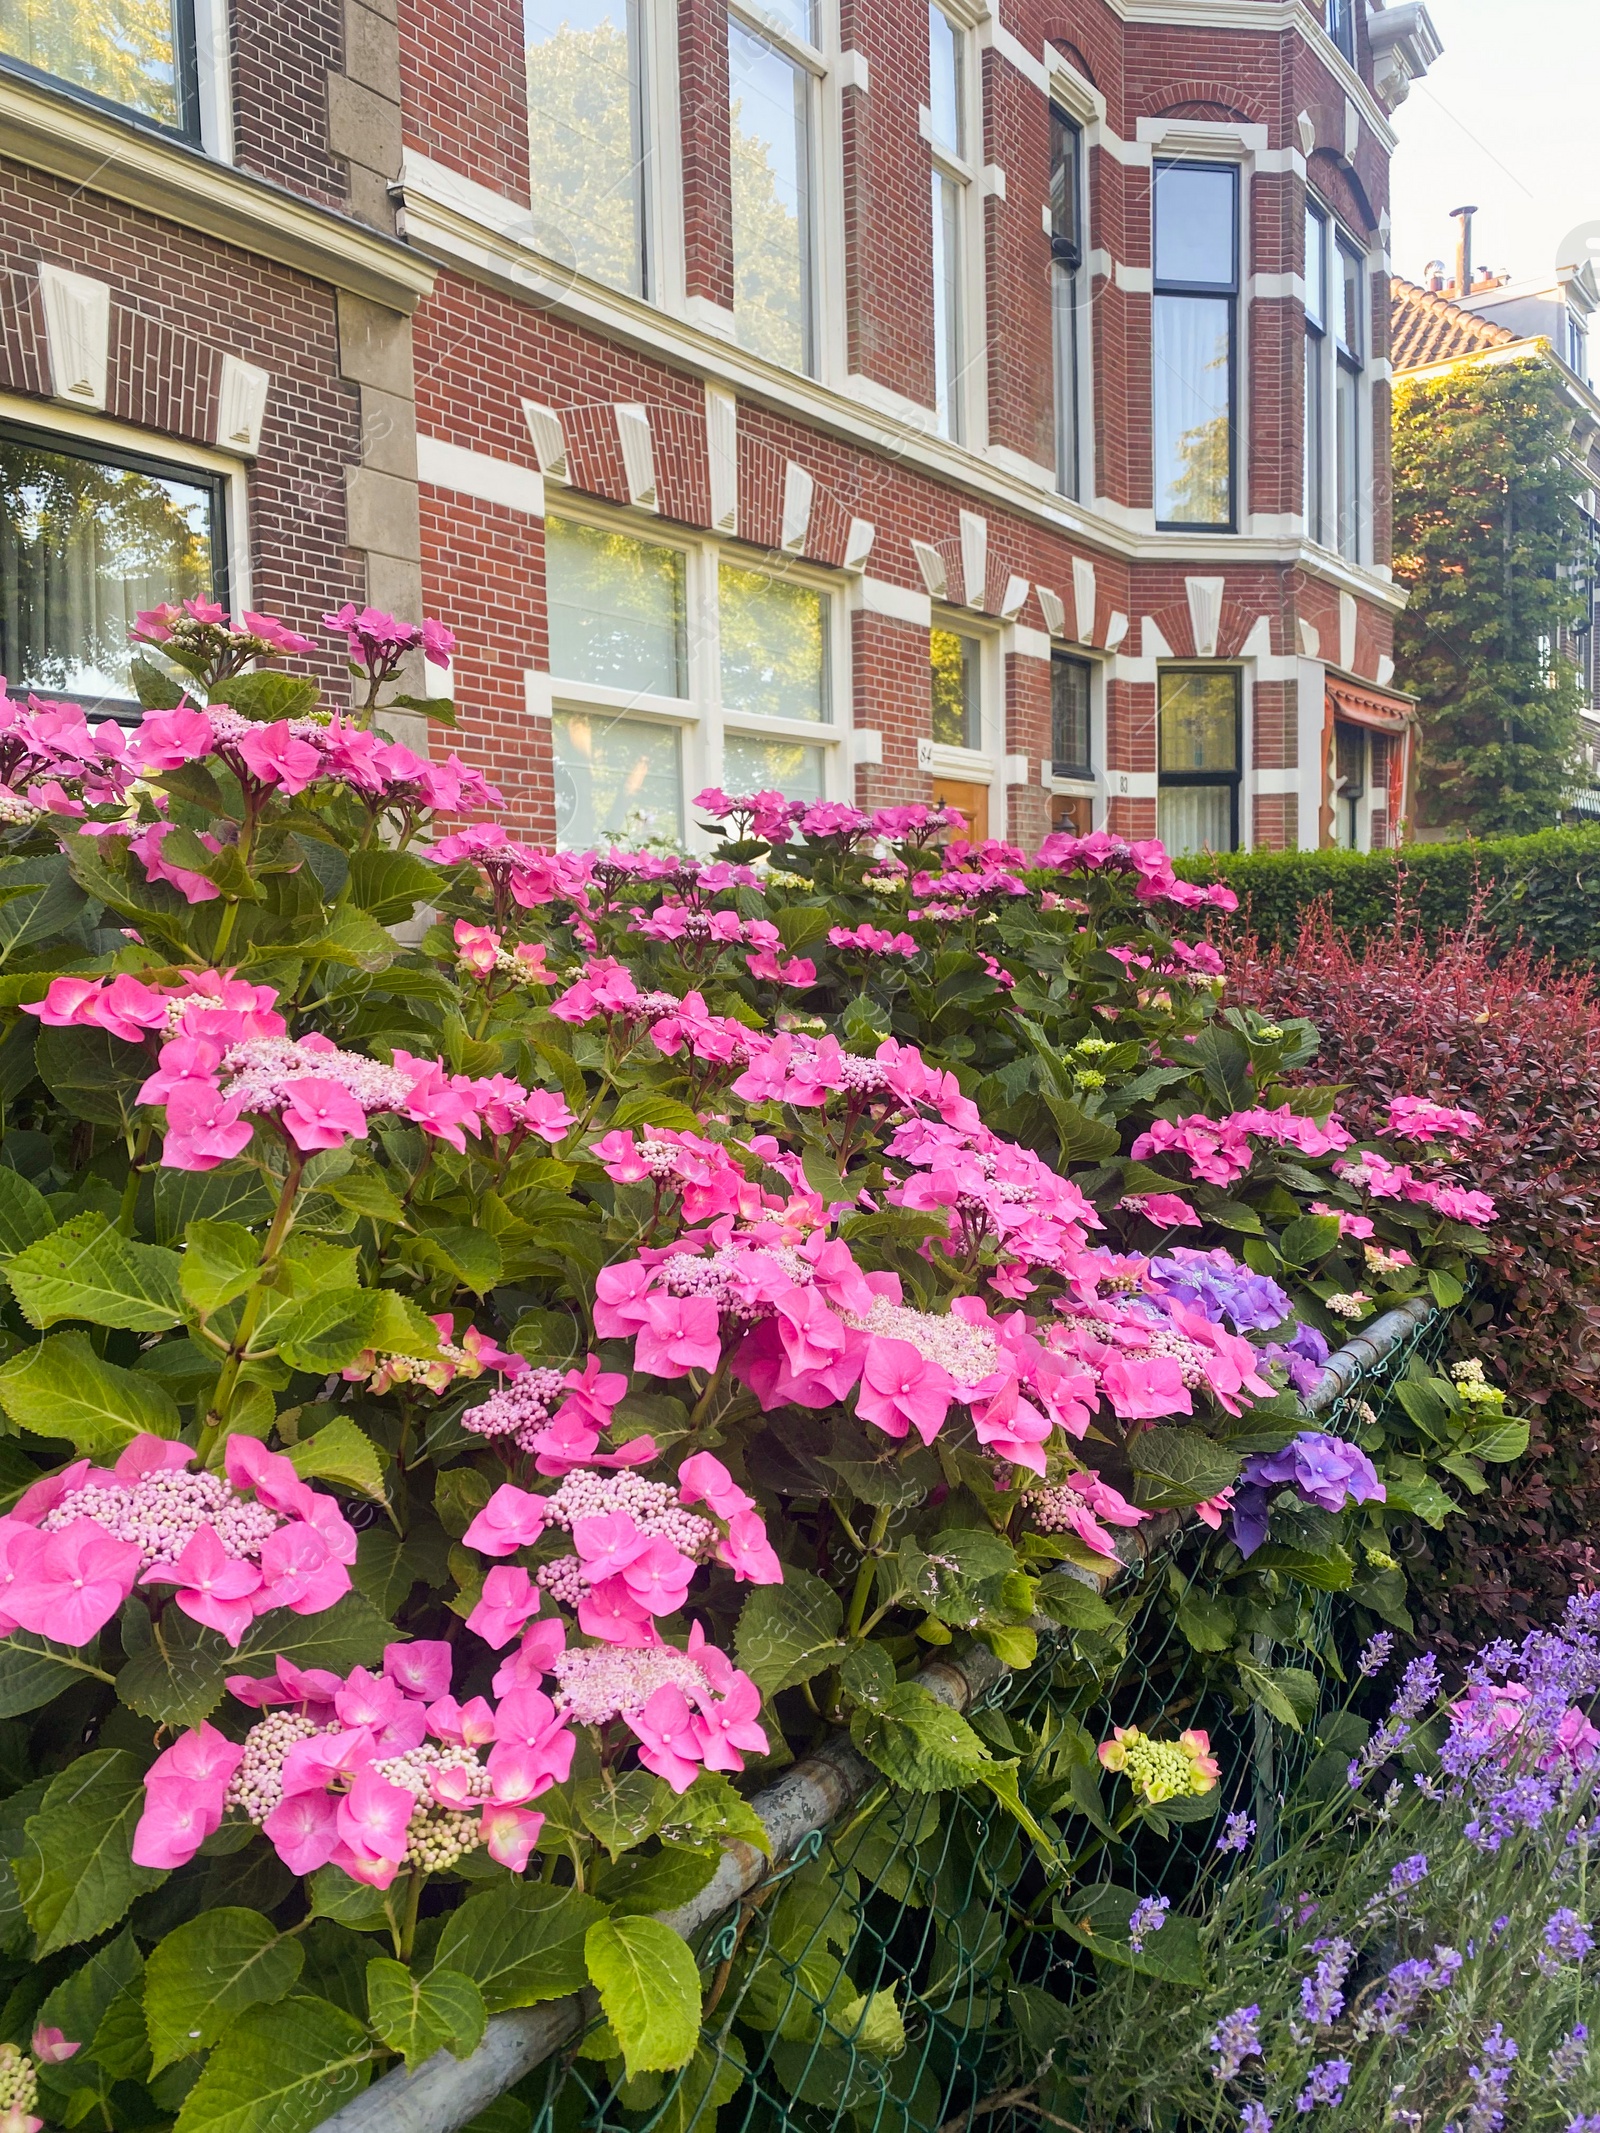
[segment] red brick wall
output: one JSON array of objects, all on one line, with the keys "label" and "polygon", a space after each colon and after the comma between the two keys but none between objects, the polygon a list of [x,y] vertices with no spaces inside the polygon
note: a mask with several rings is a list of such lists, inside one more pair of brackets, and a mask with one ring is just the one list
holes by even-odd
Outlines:
[{"label": "red brick wall", "polygon": [[686,293],[731,310],[734,293],[731,196],[729,176],[730,137],[727,9],[717,0],[679,0],[678,76],[682,115],[682,162]]},{"label": "red brick wall", "polygon": [[440,4],[440,0],[402,0],[399,10],[404,124],[408,143],[490,189],[513,199],[527,200],[529,187],[529,145],[522,8],[517,0],[471,0],[471,6]]},{"label": "red brick wall", "polygon": [[1041,220],[1049,189],[1049,138],[1047,106],[1017,71],[991,50],[985,57],[986,158],[1005,172],[1006,196],[986,202],[989,439],[1041,465],[1053,466],[1055,458],[1050,263],[1050,243]]},{"label": "red brick wall", "polygon": [[343,65],[343,27],[340,0],[250,0],[229,10],[232,42],[235,156],[239,164],[296,192],[341,207],[348,193],[343,167],[329,149],[327,74]]},{"label": "red brick wall", "polygon": [[927,258],[931,237],[929,154],[918,133],[918,108],[929,96],[926,18],[922,10],[887,0],[841,0],[841,47],[860,51],[869,60],[870,92],[845,94],[843,121],[847,325],[849,369],[929,409],[935,398],[932,292],[927,273],[907,274],[904,263]]}]

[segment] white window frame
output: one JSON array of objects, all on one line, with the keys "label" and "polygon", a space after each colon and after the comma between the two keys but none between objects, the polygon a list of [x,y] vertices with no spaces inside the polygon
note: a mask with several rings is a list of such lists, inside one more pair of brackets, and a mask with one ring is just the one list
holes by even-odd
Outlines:
[{"label": "white window frame", "polygon": [[[930,171],[958,187],[958,237],[960,256],[957,265],[959,368],[949,387],[949,425],[938,430],[948,441],[978,452],[987,444],[987,342],[985,258],[981,178],[984,164],[981,59],[973,24],[962,7],[947,0],[932,0],[932,5],[948,23],[955,41],[961,153],[935,138],[930,106],[919,107],[919,131],[929,151]],[[931,293],[933,248],[932,185],[928,187],[929,288]],[[937,398],[935,394],[935,423],[938,428]]]},{"label": "white window frame", "polygon": [[[529,708],[543,720],[558,712],[602,712],[678,730],[686,848],[710,850],[711,840],[701,833],[691,802],[696,791],[723,783],[724,740],[728,732],[781,742],[799,742],[822,750],[823,798],[834,802],[852,799],[849,633],[844,584],[835,576],[810,564],[731,541],[664,526],[654,516],[563,493],[547,515],[673,550],[684,557],[686,696],[678,698],[571,680],[546,671],[529,675]],[[768,718],[724,708],[722,703],[719,570],[723,563],[779,580],[801,583],[822,593],[828,602],[825,621],[826,703],[831,716],[822,722]]]},{"label": "white window frame", "polygon": [[838,100],[824,95],[830,76],[829,49],[833,42],[832,25],[836,17],[836,0],[813,0],[820,43],[815,45],[795,35],[748,0],[727,0],[727,21],[765,42],[796,68],[809,85],[806,94],[807,171],[804,275],[805,297],[805,359],[798,374],[824,382],[833,372],[834,355],[824,321],[834,307],[828,299],[832,289],[830,268],[835,246],[827,240],[832,214],[831,192],[836,188],[837,127],[823,122]]},{"label": "white window frame", "polygon": [[[960,747],[927,739],[919,742],[919,768],[951,779],[989,786],[991,797],[991,837],[1005,834],[994,822],[997,803],[1003,815],[1006,712],[1004,660],[1005,631],[966,608],[935,604],[931,610],[930,627],[973,640],[978,644],[979,747]],[[931,697],[931,645],[929,663]]]},{"label": "white window frame", "polygon": [[0,392],[0,422],[25,427],[43,435],[54,435],[75,446],[97,446],[113,454],[129,454],[170,463],[175,474],[190,470],[224,477],[223,507],[229,601],[235,615],[252,605],[248,470],[242,461],[210,448],[140,429],[53,402]]},{"label": "white window frame", "polygon": [[[1047,47],[1046,104],[1053,104],[1080,128],[1080,218],[1083,259],[1079,280],[1084,297],[1076,323],[1077,403],[1079,458],[1077,495],[1066,500],[1093,512],[1098,494],[1098,441],[1096,428],[1095,337],[1090,328],[1098,278],[1108,277],[1112,270],[1110,260],[1092,245],[1094,197],[1092,179],[1095,147],[1105,149],[1110,133],[1105,96],[1052,47]],[[1042,206],[1047,236],[1049,231],[1050,204],[1047,196]]]},{"label": "white window frame", "polygon": [[235,153],[233,123],[232,68],[228,0],[193,0],[196,75],[202,148],[216,161],[232,164]]},{"label": "white window frame", "polygon": [[[1307,213],[1319,216],[1324,229],[1324,322],[1317,350],[1320,420],[1322,523],[1313,527],[1309,511],[1311,470],[1307,466],[1302,498],[1302,522],[1307,542],[1357,568],[1368,567],[1372,553],[1372,476],[1374,364],[1372,358],[1372,257],[1368,244],[1346,226],[1331,205],[1307,189]],[[1338,420],[1338,372],[1342,368],[1357,376],[1353,554],[1343,540]],[[1359,262],[1359,330],[1362,344],[1351,359],[1342,345],[1343,301],[1341,249]],[[1317,331],[1302,319],[1308,348]]]}]

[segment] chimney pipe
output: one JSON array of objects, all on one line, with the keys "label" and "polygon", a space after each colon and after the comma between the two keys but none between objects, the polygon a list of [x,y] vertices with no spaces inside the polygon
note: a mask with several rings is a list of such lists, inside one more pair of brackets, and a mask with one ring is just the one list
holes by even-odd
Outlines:
[{"label": "chimney pipe", "polygon": [[1473,220],[1479,209],[1472,204],[1451,211],[1451,218],[1459,222],[1456,261],[1456,295],[1458,299],[1469,297],[1472,291],[1473,271]]}]

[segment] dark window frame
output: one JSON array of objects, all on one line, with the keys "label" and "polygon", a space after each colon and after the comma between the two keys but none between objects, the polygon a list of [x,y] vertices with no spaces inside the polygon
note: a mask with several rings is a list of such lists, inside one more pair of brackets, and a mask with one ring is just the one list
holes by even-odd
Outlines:
[{"label": "dark window frame", "polygon": [[[1157,517],[1157,530],[1194,534],[1233,534],[1239,530],[1239,378],[1242,239],[1241,222],[1243,198],[1240,165],[1218,159],[1174,156],[1154,160],[1151,187],[1152,343],[1154,347],[1154,307],[1163,297],[1225,301],[1228,309],[1228,515],[1225,521],[1168,520]],[[1231,281],[1227,284],[1161,278],[1156,263],[1159,256],[1158,210],[1160,173],[1165,170],[1191,170],[1199,168],[1222,170],[1231,175],[1233,200]],[[1155,431],[1152,419],[1152,477],[1155,470]],[[1154,381],[1152,377],[1151,412],[1154,417]]]},{"label": "dark window frame", "polygon": [[[83,460],[91,464],[122,469],[162,480],[181,480],[193,487],[208,490],[212,497],[211,598],[229,614],[233,610],[231,572],[230,474],[96,441],[0,418],[0,442]],[[84,704],[120,721],[125,708],[136,718],[143,714],[136,697],[86,697],[68,688],[32,691],[59,701]],[[4,646],[0,644],[0,674],[4,674],[7,663]]]},{"label": "dark window frame", "polygon": [[[1156,752],[1158,788],[1227,787],[1231,789],[1229,850],[1239,850],[1243,772],[1244,716],[1243,671],[1237,667],[1190,661],[1162,665],[1158,671]],[[1169,772],[1161,767],[1161,722],[1165,681],[1191,674],[1226,675],[1232,679],[1234,699],[1234,768],[1230,771]]]},{"label": "dark window frame", "polygon": [[1357,63],[1356,0],[1326,0],[1324,24],[1329,36],[1341,54],[1353,68]]},{"label": "dark window frame", "polygon": [[[1052,772],[1054,777],[1088,782],[1094,778],[1093,693],[1094,663],[1066,652],[1053,650],[1051,657],[1052,697]],[[1058,668],[1076,670],[1082,674],[1084,691],[1083,718],[1084,755],[1081,761],[1073,762],[1061,757],[1056,751],[1058,737],[1055,723],[1054,678]]]},{"label": "dark window frame", "polygon": [[180,123],[171,127],[132,106],[119,103],[60,75],[53,74],[9,53],[0,52],[0,69],[54,90],[92,108],[169,140],[178,140],[196,148],[204,147],[200,96],[197,32],[194,0],[171,0],[173,29],[175,83]]},{"label": "dark window frame", "polygon": [[[1051,255],[1057,491],[1066,497],[1080,501],[1083,489],[1082,354],[1079,320],[1080,276],[1084,263],[1084,183],[1086,167],[1082,124],[1054,100],[1049,105],[1051,192]],[[1071,230],[1057,227],[1056,172],[1070,161]],[[1064,139],[1068,156],[1059,154]],[[1061,284],[1065,284],[1064,318]]]}]

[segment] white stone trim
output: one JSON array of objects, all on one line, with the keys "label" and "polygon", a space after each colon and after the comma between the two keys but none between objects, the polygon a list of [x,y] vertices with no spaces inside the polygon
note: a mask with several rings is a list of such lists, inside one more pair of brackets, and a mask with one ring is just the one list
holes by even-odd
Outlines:
[{"label": "white stone trim", "polygon": [[540,519],[546,514],[544,476],[535,469],[465,448],[448,441],[419,433],[417,440],[418,480]]},{"label": "white stone trim", "polygon": [[53,396],[65,404],[93,411],[104,411],[107,398],[111,288],[106,283],[41,260],[37,271],[46,324],[47,350]]}]

